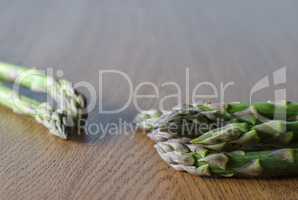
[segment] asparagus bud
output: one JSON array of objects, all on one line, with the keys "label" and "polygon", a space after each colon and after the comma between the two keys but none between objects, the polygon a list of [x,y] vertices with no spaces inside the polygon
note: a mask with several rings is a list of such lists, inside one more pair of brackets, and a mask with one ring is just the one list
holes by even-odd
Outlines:
[{"label": "asparagus bud", "polygon": [[136,116],[135,120],[134,120],[135,122],[138,126],[138,128],[146,130],[146,131],[153,130],[156,126],[157,121],[159,120],[162,114],[162,112],[155,110],[147,110],[149,111],[144,111],[140,113]]},{"label": "asparagus bud", "polygon": [[151,114],[148,114],[148,111],[138,114],[135,121],[138,127],[146,130],[150,132],[149,137],[156,141],[161,141],[166,140],[172,138],[181,137],[185,137],[194,138],[206,132],[211,129],[215,128],[222,125],[224,121],[222,120],[223,116],[220,112],[214,110],[210,110],[210,108],[201,106],[201,108],[196,107],[192,106],[185,106],[179,109],[175,109],[171,112],[163,113],[156,111],[150,111]]}]

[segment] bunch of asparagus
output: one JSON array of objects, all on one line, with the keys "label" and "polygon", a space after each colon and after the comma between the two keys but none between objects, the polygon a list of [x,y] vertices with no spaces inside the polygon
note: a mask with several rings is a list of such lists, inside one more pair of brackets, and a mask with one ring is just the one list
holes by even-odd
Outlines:
[{"label": "bunch of asparagus", "polygon": [[164,113],[156,111],[149,111],[140,113],[136,118],[136,122],[138,127],[147,131],[149,137],[156,142],[155,147],[162,159],[177,170],[185,171],[195,175],[208,176],[220,176],[224,177],[241,176],[268,177],[298,175],[298,104],[290,102],[273,103],[267,102],[265,103],[246,104],[244,103],[233,103],[222,105],[209,104],[191,105],[186,105],[181,108],[174,109],[170,112]]},{"label": "bunch of asparagus", "polygon": [[[84,96],[79,93],[73,88],[71,83],[65,80],[56,79],[53,77],[46,74],[40,70],[13,65],[5,63],[0,63],[0,79],[2,83],[0,83],[0,104],[9,108],[18,113],[28,115],[33,117],[40,123],[49,129],[50,133],[66,140],[68,136],[72,131],[79,131],[84,125],[84,120],[87,116],[85,111],[86,105]],[[18,91],[9,88],[3,84],[8,82],[15,84],[15,86],[27,88],[34,92],[41,92],[51,97],[55,101],[56,105],[50,105],[49,102],[41,102],[19,94]]]}]

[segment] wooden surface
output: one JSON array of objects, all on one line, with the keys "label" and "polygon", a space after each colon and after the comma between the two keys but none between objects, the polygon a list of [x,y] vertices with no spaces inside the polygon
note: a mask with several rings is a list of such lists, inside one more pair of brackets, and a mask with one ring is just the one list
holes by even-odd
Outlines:
[{"label": "wooden surface", "polygon": [[[70,1],[52,0],[29,0],[25,1],[9,0],[0,0],[0,60],[13,63],[44,68],[50,67],[63,70],[66,77],[74,82],[87,81],[94,85],[99,99],[98,70],[109,69],[121,70],[131,78],[134,85],[144,81],[150,81],[160,85],[166,81],[176,81],[180,86],[185,86],[185,68],[190,67],[190,87],[200,82],[209,81],[218,86],[222,82],[234,81],[235,85],[228,90],[225,97],[227,101],[248,101],[251,87],[264,76],[270,75],[283,66],[287,66],[287,83],[277,88],[287,87],[288,99],[298,101],[297,85],[298,69],[298,2],[293,0],[210,1],[196,0],[183,1],[179,0],[150,1],[144,0],[74,0]],[[153,143],[145,135],[124,131],[102,137],[103,131],[96,135],[89,134],[66,141],[50,136],[44,128],[34,123],[32,119],[15,115],[4,108],[0,108],[0,200],[27,199],[192,199],[298,199],[298,179],[223,179],[199,178],[184,173],[176,172],[161,161],[153,147]],[[118,76],[104,79],[102,101],[97,100],[97,105],[103,104],[104,108],[111,109],[123,104],[127,95],[127,85],[122,83]],[[120,118],[130,123],[136,113],[135,107],[132,103],[127,109],[116,115],[99,114],[97,110],[92,111],[88,123],[107,124]],[[264,100],[273,99],[273,93],[276,88],[272,86],[255,95],[253,100]],[[161,95],[171,92],[163,89]],[[167,102],[170,107],[175,102]]]}]

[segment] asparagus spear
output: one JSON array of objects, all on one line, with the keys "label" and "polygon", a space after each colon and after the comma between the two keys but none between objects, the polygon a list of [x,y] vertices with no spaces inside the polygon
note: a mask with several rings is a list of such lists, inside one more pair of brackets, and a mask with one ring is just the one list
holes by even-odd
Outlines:
[{"label": "asparagus spear", "polygon": [[[210,104],[186,105],[179,109],[174,109],[173,111],[166,113],[159,113],[159,115],[150,115],[142,113],[138,114],[136,122],[138,127],[148,130],[152,139],[156,141],[163,141],[170,138],[180,137],[183,136],[193,138],[197,137],[213,129],[218,128],[233,122],[241,122],[249,124],[251,126],[274,120],[282,120],[295,121],[298,115],[298,104],[289,102],[275,103],[265,102],[267,103],[255,103],[250,105],[243,103],[231,103],[223,105]],[[143,125],[148,125],[147,127]]]},{"label": "asparagus spear", "polygon": [[54,110],[51,106],[46,103],[41,103],[27,97],[19,95],[13,90],[8,88],[1,84],[0,85],[0,104],[8,108],[12,109],[16,113],[28,115],[36,119],[36,121],[42,124],[49,129],[50,133],[64,139],[66,139],[70,130],[75,127],[74,118],[68,115],[62,110]]},{"label": "asparagus spear", "polygon": [[48,76],[43,72],[39,70],[5,63],[0,63],[0,79],[4,81],[15,82],[21,86],[29,89],[36,92],[43,92],[49,95],[57,102],[59,109],[63,110],[69,115],[75,118],[77,123],[80,123],[82,118],[85,118],[85,106],[86,108],[84,96],[80,94],[73,88],[71,83],[65,80],[57,80],[50,76]]},{"label": "asparagus spear", "polygon": [[200,136],[192,141],[193,144],[200,144],[209,149],[218,150],[216,151],[228,150],[253,148],[258,147],[258,148],[267,147],[271,146],[286,147],[297,142],[298,138],[298,121],[288,122],[280,120],[273,120],[268,122],[267,122],[250,127],[245,123],[235,123],[229,124],[224,127],[212,130]]},{"label": "asparagus spear", "polygon": [[194,175],[207,176],[238,177],[266,177],[285,176],[298,175],[298,148],[289,148],[261,151],[246,152],[242,151],[224,152],[211,152],[198,145],[189,144],[184,141],[177,139],[157,143],[155,147],[162,159],[175,169],[181,171],[185,171]]}]

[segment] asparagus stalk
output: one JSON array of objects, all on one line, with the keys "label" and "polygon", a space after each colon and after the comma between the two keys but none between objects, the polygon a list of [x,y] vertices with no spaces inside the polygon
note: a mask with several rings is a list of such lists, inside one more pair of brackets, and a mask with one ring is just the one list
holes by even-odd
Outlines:
[{"label": "asparagus stalk", "polygon": [[0,63],[0,79],[4,81],[11,82],[15,82],[21,86],[29,89],[36,92],[42,92],[46,93],[52,97],[58,104],[58,108],[65,111],[67,115],[72,116],[76,119],[76,123],[80,123],[82,118],[85,118],[85,108],[86,106],[84,96],[80,94],[73,88],[71,83],[65,80],[57,80],[50,76],[48,76],[43,72],[39,70],[5,63]]},{"label": "asparagus stalk", "polygon": [[211,176],[234,177],[268,177],[285,176],[298,175],[298,148],[289,148],[261,151],[243,152],[245,151],[221,152],[215,152],[209,151],[198,145],[189,144],[182,140],[178,139],[174,140],[173,139],[165,142],[160,142],[154,145],[162,159],[175,169],[181,171],[185,171],[192,174],[202,176]]},{"label": "asparagus stalk", "polygon": [[[239,122],[246,123],[252,126],[273,120],[280,120],[295,121],[298,117],[298,104],[296,103],[285,102],[281,103],[273,103],[267,102],[265,103],[255,103],[250,105],[243,103],[232,103],[223,105],[215,104],[186,105],[179,109],[174,109],[173,111],[166,113],[159,113],[159,115],[153,115],[141,113],[137,116],[136,121],[138,127],[145,129],[151,133],[149,134],[152,139],[156,141],[163,141],[169,139],[183,136],[186,137],[195,138],[213,129],[222,127],[227,124],[235,122]],[[155,113],[152,110],[151,113]]]},{"label": "asparagus stalk", "polygon": [[25,96],[20,95],[11,89],[8,88],[1,84],[0,85],[0,104],[6,107],[11,109],[15,112],[21,114],[27,115],[33,117],[36,121],[40,123],[49,129],[50,133],[59,137],[63,139],[67,139],[68,134],[70,130],[77,127],[74,126],[74,118],[68,115],[62,110],[54,110],[49,104],[45,103],[41,103]]},{"label": "asparagus stalk", "polygon": [[297,142],[298,138],[298,121],[288,122],[280,120],[273,120],[268,122],[267,122],[250,127],[245,123],[232,123],[220,128],[212,130],[200,136],[192,141],[193,144],[198,144],[202,145],[206,148],[216,150],[216,151],[242,149],[252,148],[259,147],[257,148],[267,147],[271,146],[286,147]]}]

